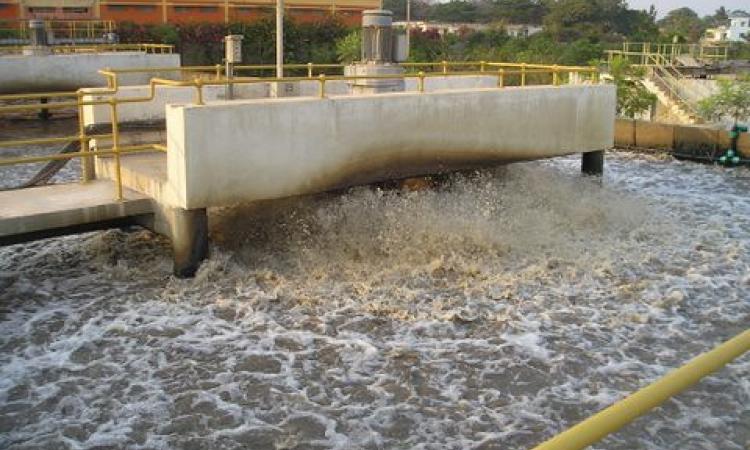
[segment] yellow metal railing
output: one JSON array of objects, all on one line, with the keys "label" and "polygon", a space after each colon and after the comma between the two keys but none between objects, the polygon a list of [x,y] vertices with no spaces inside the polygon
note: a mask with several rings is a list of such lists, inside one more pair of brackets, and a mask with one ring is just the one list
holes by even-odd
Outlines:
[{"label": "yellow metal railing", "polygon": [[624,42],[620,50],[611,50],[607,51],[611,62],[612,57],[617,55],[628,58],[632,63],[647,65],[646,59],[647,55],[657,54],[668,58],[673,62],[680,56],[689,56],[695,58],[707,60],[727,60],[729,56],[730,45],[725,44],[684,44],[637,42]]},{"label": "yellow metal railing", "polygon": [[605,437],[619,430],[637,418],[651,411],[671,398],[689,388],[750,350],[750,328],[712,350],[697,357],[653,383],[534,448],[534,450],[580,450],[598,442]]},{"label": "yellow metal railing", "polygon": [[[161,44],[142,43],[140,44],[86,44],[64,45],[55,45],[49,46],[49,50],[55,54],[88,53],[121,52],[137,52],[157,54],[170,54],[174,52],[174,46],[165,44]],[[0,54],[20,54],[23,50],[25,46],[12,45],[14,46],[0,46]]]},{"label": "yellow metal railing", "polygon": [[[317,71],[344,67],[337,64],[289,64],[285,68],[306,70],[306,76],[278,78],[274,77],[249,77],[225,78],[222,65],[210,66],[151,68],[135,68],[99,71],[107,80],[108,88],[94,93],[99,99],[89,100],[83,98],[88,94],[84,91],[4,95],[0,96],[0,113],[26,112],[38,110],[67,109],[77,109],[79,125],[77,134],[68,136],[4,141],[0,141],[0,147],[15,147],[27,145],[43,145],[79,141],[79,151],[70,153],[39,156],[29,156],[0,159],[0,166],[82,158],[81,182],[88,182],[93,176],[93,157],[112,156],[114,160],[114,181],[117,199],[123,200],[121,156],[129,153],[158,151],[167,152],[166,147],[158,143],[126,146],[121,145],[118,105],[154,101],[157,86],[190,87],[195,89],[195,104],[204,105],[203,90],[205,86],[218,86],[315,80],[319,85],[318,97],[326,98],[326,83],[332,81],[350,81],[380,79],[398,79],[417,78],[417,92],[425,92],[425,79],[433,77],[476,75],[492,76],[497,78],[497,88],[503,88],[509,85],[524,86],[539,84],[560,85],[574,74],[594,82],[599,80],[599,71],[592,67],[552,66],[483,62],[442,62],[437,63],[410,63],[403,66],[413,69],[419,69],[436,67],[439,71],[383,76],[352,76],[316,74]],[[160,78],[152,78],[149,83],[148,95],[141,97],[117,98],[120,84],[117,75],[127,73],[170,72],[195,75],[191,80],[176,80]],[[83,110],[85,106],[108,106],[110,110],[111,133],[88,134],[85,126]],[[111,139],[111,148],[93,150],[89,149],[89,139],[104,138]],[[249,65],[234,68],[241,70],[263,70],[276,68],[270,65]],[[1,105],[1,103],[46,100],[46,103]],[[458,68],[479,68],[479,70],[454,70]],[[204,72],[211,73],[209,78],[199,77]]]},{"label": "yellow metal railing", "polygon": [[[95,20],[81,19],[79,20],[45,20],[45,28],[53,33],[56,39],[72,40],[77,39],[93,39],[102,38],[105,33],[111,33],[116,29],[115,22],[110,20]],[[29,31],[28,20],[0,20],[0,33],[6,35],[10,35],[18,39],[29,39]]]}]

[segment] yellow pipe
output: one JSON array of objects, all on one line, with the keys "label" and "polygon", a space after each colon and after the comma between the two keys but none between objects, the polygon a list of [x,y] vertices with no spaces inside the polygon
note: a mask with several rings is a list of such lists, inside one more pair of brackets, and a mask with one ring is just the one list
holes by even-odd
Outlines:
[{"label": "yellow pipe", "polygon": [[123,199],[122,177],[121,170],[121,162],[119,146],[119,129],[116,99],[112,98],[110,102],[111,110],[112,134],[112,151],[114,152],[115,166],[115,182],[116,186],[117,200],[122,201]]},{"label": "yellow pipe", "polygon": [[659,406],[672,397],[691,387],[705,377],[722,368],[727,364],[750,350],[750,328],[712,350],[693,359],[683,366],[671,372],[664,377],[547,441],[537,446],[532,450],[578,450],[583,449],[599,441],[608,435],[617,431],[637,418]]},{"label": "yellow pipe", "polygon": [[0,166],[5,166],[43,162],[59,160],[73,159],[78,157],[89,156],[112,156],[117,153],[124,154],[144,152],[155,151],[165,151],[161,148],[165,147],[157,144],[144,144],[136,146],[127,146],[119,147],[117,151],[111,150],[100,150],[85,152],[74,152],[63,154],[58,154],[38,156],[14,158],[0,158]]}]

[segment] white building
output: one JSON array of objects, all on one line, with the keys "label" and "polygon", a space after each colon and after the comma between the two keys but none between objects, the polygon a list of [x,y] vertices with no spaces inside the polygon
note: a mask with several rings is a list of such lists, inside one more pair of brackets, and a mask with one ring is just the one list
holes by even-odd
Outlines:
[{"label": "white building", "polygon": [[730,23],[727,32],[727,40],[732,41],[743,41],[748,37],[750,37],[750,14],[744,11],[733,11],[729,16]]},{"label": "white building", "polygon": [[[464,31],[482,31],[490,29],[494,27],[501,28],[511,37],[528,37],[544,30],[541,26],[522,24],[495,24],[473,23],[448,23],[438,22],[412,21],[410,25],[411,29],[419,30],[424,32],[429,31],[437,31],[439,35],[454,34]],[[407,21],[394,21],[393,26],[407,28]]]}]

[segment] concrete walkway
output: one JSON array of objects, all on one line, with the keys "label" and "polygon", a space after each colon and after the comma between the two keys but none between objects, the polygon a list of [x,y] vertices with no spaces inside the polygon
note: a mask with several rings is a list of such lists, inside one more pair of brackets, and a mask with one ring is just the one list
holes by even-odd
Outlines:
[{"label": "concrete walkway", "polygon": [[25,189],[0,192],[0,246],[46,237],[109,227],[127,223],[135,218],[153,213],[152,201],[146,196],[125,188],[123,202],[115,200],[115,186],[111,181],[99,180],[85,184],[75,183],[51,185]]}]

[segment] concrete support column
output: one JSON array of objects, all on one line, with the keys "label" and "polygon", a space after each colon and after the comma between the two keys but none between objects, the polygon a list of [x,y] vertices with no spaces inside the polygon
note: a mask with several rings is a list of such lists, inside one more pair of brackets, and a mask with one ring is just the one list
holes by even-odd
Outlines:
[{"label": "concrete support column", "polygon": [[582,161],[581,168],[583,174],[590,175],[600,176],[603,174],[604,164],[604,150],[598,150],[600,151],[587,152],[582,154]]},{"label": "concrete support column", "polygon": [[187,210],[178,208],[169,210],[167,217],[173,249],[174,273],[177,277],[185,278],[194,276],[202,261],[208,257],[209,244],[208,239],[208,223],[206,209]]}]

